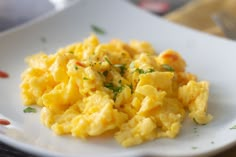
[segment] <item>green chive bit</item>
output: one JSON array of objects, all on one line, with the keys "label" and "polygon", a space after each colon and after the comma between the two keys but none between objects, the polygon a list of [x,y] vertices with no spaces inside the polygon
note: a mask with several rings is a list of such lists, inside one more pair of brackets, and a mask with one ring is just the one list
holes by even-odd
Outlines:
[{"label": "green chive bit", "polygon": [[193,146],[192,149],[194,150],[198,148],[198,147]]},{"label": "green chive bit", "polygon": [[138,72],[140,74],[144,74],[146,72],[142,69],[139,68],[135,69],[135,72]]},{"label": "green chive bit", "polygon": [[114,66],[120,69],[120,73],[122,77],[125,73],[125,72],[127,69],[125,64],[115,64]]},{"label": "green chive bit", "polygon": [[113,65],[112,64],[108,58],[107,57],[103,58],[108,62],[109,65]]},{"label": "green chive bit", "polygon": [[236,125],[235,125],[230,128],[231,130],[236,129]]},{"label": "green chive bit", "polygon": [[174,68],[167,64],[163,64],[161,65],[163,69],[168,70],[166,71],[174,72]]},{"label": "green chive bit", "polygon": [[36,109],[31,107],[28,107],[24,109],[23,112],[26,113],[36,113],[38,111]]},{"label": "green chive bit", "polygon": [[89,78],[85,77],[83,77],[83,80],[89,80]]},{"label": "green chive bit", "polygon": [[154,69],[150,68],[145,72],[147,73],[151,73],[155,71]]},{"label": "green chive bit", "polygon": [[193,118],[193,121],[197,124],[199,124],[195,118]]},{"label": "green chive bit", "polygon": [[91,25],[92,30],[96,33],[102,35],[106,34],[106,33],[102,28],[95,25]]},{"label": "green chive bit", "polygon": [[114,86],[112,83],[104,83],[104,87],[108,88],[109,89],[113,90]]},{"label": "green chive bit", "polygon": [[151,73],[155,71],[154,69],[150,68],[146,71],[145,71],[142,69],[138,68],[134,71],[137,72],[140,74],[144,74]]},{"label": "green chive bit", "polygon": [[117,87],[113,85],[115,84],[112,83],[104,83],[104,87],[105,87],[113,91],[114,96],[113,99],[115,100],[118,94],[121,93],[122,89],[123,91],[124,86],[122,85]]}]

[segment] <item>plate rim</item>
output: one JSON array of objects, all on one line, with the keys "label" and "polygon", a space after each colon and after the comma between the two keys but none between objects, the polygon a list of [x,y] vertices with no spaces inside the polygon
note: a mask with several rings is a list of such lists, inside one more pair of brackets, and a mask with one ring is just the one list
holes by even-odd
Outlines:
[{"label": "plate rim", "polygon": [[[8,35],[13,33],[15,32],[22,31],[24,29],[28,29],[26,28],[31,27],[40,23],[45,20],[49,18],[53,18],[53,16],[57,15],[59,12],[66,11],[66,9],[70,9],[69,8],[74,5],[71,5],[66,8],[62,10],[51,12],[50,12],[47,14],[36,19],[26,23],[14,28],[8,30],[3,32],[4,33],[0,33],[0,38],[4,38],[4,36],[8,36]],[[221,148],[221,149],[217,149],[213,152],[214,151],[208,152],[206,152],[201,154],[197,153],[200,155],[212,155],[227,149],[228,148],[229,148],[236,144],[236,139],[234,142],[228,143],[222,147]],[[153,153],[149,155],[155,155],[157,154]],[[77,1],[74,3],[78,3],[81,1]],[[3,136],[4,135],[0,134],[0,140],[2,135]],[[196,33],[202,33],[197,31]],[[140,154],[143,155],[148,155],[146,154]],[[21,142],[20,142],[22,144],[26,144]],[[185,28],[185,27],[183,28],[188,29],[190,28]],[[44,151],[47,149],[43,149]],[[14,140],[16,140],[15,139],[11,139]],[[14,141],[16,142],[18,140]],[[18,149],[20,148],[18,147],[17,147]],[[217,151],[218,150],[218,152],[214,152]],[[218,38],[217,36],[216,38]],[[228,39],[227,41],[229,41]],[[27,143],[26,145],[28,145]],[[35,145],[34,147],[36,147]],[[49,155],[51,155],[50,153]]]}]

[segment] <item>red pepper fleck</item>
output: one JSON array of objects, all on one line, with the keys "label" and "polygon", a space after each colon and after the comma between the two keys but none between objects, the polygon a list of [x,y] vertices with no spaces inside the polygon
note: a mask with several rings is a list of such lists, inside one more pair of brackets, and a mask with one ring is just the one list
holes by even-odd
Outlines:
[{"label": "red pepper fleck", "polygon": [[166,13],[166,12],[170,10],[170,4],[168,2],[161,0],[139,0],[139,1],[138,5],[142,8],[155,13],[160,14]]},{"label": "red pepper fleck", "polygon": [[11,122],[5,119],[0,119],[0,125],[9,125],[10,123]]},{"label": "red pepper fleck", "polygon": [[9,76],[6,72],[0,71],[0,78],[8,78]]},{"label": "red pepper fleck", "polygon": [[78,61],[77,60],[76,65],[83,67],[86,67],[84,64]]}]

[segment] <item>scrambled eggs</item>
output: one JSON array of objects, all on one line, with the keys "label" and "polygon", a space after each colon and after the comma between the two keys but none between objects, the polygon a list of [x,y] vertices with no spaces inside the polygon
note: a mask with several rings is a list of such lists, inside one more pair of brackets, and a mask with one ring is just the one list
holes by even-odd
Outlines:
[{"label": "scrambled eggs", "polygon": [[181,125],[186,113],[198,124],[207,124],[212,118],[211,114],[207,114],[207,105],[209,89],[208,82],[204,81],[198,82],[196,76],[185,71],[186,64],[180,54],[170,49],[157,54],[153,48],[148,42],[138,41],[134,40],[129,43],[125,43],[119,40],[113,40],[108,43],[100,43],[98,39],[95,35],[91,35],[81,43],[75,43],[59,50],[54,54],[48,55],[42,52],[28,57],[26,60],[29,66],[22,74],[21,93],[25,105],[35,104],[42,106],[41,115],[41,122],[46,126],[50,128],[58,135],[67,134],[84,139],[88,137],[101,135],[107,132],[113,132],[115,138],[122,146],[127,147],[137,145],[147,141],[162,137],[174,138],[180,131]]}]

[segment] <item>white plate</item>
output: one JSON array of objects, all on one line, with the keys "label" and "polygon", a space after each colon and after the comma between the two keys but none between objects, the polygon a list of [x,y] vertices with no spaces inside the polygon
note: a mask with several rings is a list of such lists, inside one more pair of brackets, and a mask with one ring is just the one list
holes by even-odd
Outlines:
[{"label": "white plate", "polygon": [[[168,22],[137,8],[126,1],[97,0],[82,0],[63,11],[44,20],[38,21],[23,27],[4,33],[0,35],[0,69],[9,73],[10,77],[7,79],[0,79],[0,117],[5,117],[13,123],[7,127],[0,127],[0,140],[13,146],[33,154],[44,156],[84,156],[88,157],[97,156],[115,156],[120,157],[143,156],[195,156],[212,155],[232,146],[236,143],[236,130],[230,129],[236,122],[236,90],[235,86],[236,76],[234,69],[236,66],[236,43],[232,41],[221,39],[185,28]],[[20,74],[25,68],[24,58],[28,55],[35,53],[41,50],[45,50],[50,53],[61,47],[73,42],[80,41],[88,36],[92,32],[91,27],[92,23],[105,29],[107,33],[99,36],[102,41],[108,41],[113,38],[119,38],[126,41],[133,39],[145,40],[151,42],[155,47],[157,51],[161,51],[170,48],[174,49],[180,52],[186,60],[188,64],[188,70],[198,75],[203,80],[207,80],[211,82],[209,104],[209,112],[214,116],[214,120],[210,124],[202,126],[197,126],[187,119],[184,123],[180,133],[175,139],[160,139],[130,148],[123,148],[112,139],[101,139],[97,138],[92,140],[84,141],[63,136],[59,137],[55,135],[47,128],[40,124],[39,119],[39,108],[37,113],[23,113],[24,107],[20,98],[20,92],[19,88],[20,80]]]}]

